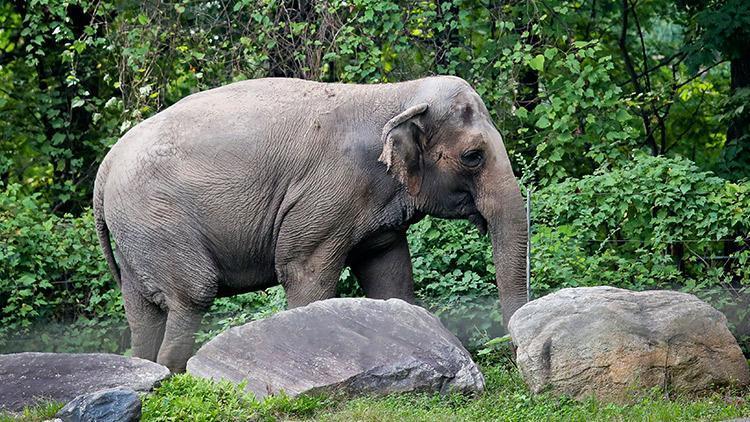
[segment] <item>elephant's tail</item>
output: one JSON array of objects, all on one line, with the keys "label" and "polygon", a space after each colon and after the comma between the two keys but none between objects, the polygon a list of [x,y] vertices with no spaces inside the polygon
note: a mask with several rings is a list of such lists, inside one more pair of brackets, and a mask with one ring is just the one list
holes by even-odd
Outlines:
[{"label": "elephant's tail", "polygon": [[121,282],[120,271],[115,259],[109,235],[110,232],[106,223],[104,212],[104,189],[109,171],[109,165],[105,158],[98,171],[94,186],[93,211],[98,239],[110,271],[118,286],[121,287]]}]

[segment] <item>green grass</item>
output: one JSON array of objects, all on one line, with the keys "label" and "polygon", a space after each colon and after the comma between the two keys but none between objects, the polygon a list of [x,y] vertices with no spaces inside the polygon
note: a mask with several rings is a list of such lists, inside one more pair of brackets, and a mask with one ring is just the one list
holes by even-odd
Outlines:
[{"label": "green grass", "polygon": [[652,421],[721,420],[750,415],[750,408],[741,401],[729,401],[718,395],[697,400],[684,399],[666,400],[656,391],[648,392],[644,398],[631,405],[618,405],[602,403],[592,399],[580,403],[567,398],[557,399],[548,395],[534,396],[527,389],[515,369],[501,366],[483,367],[486,380],[486,391],[480,398],[472,399],[456,395],[441,397],[437,395],[403,395],[380,398],[360,398],[341,403],[331,409],[320,409],[314,416],[316,420],[333,421],[375,421],[388,420],[411,421],[631,421]]},{"label": "green grass", "polygon": [[698,399],[684,398],[665,399],[658,390],[644,392],[639,400],[629,405],[618,405],[602,403],[592,399],[582,402],[547,395],[533,396],[527,388],[513,365],[494,362],[482,366],[486,381],[486,391],[480,397],[474,398],[457,395],[442,396],[435,394],[403,394],[384,397],[365,397],[348,400],[320,397],[304,397],[293,399],[283,396],[270,398],[260,404],[240,388],[226,382],[214,383],[196,379],[188,375],[179,375],[168,380],[144,402],[144,421],[176,421],[189,419],[197,421],[289,420],[356,421],[592,421],[650,421],[721,420],[750,416],[750,406],[741,395],[724,393]]},{"label": "green grass", "polygon": [[[152,394],[143,399],[143,421],[270,421],[274,420],[369,421],[600,421],[716,421],[750,416],[750,405],[743,397],[750,397],[750,392],[720,393],[698,399],[684,398],[665,399],[658,390],[644,392],[639,400],[629,405],[606,404],[592,399],[582,402],[547,395],[533,396],[527,388],[513,365],[494,362],[481,365],[486,381],[486,390],[481,396],[474,398],[457,395],[442,396],[435,394],[402,394],[383,397],[365,397],[347,400],[328,397],[302,397],[291,399],[285,396],[278,396],[259,402],[241,388],[227,382],[212,382],[185,375],[177,375],[167,380]],[[51,418],[61,405],[51,404],[27,410],[20,420],[39,421]],[[0,416],[0,422],[14,420],[8,415]]]},{"label": "green grass", "polygon": [[0,413],[0,422],[22,421],[29,422],[40,422],[52,419],[54,419],[55,415],[64,405],[64,403],[48,402],[40,403],[34,406],[28,407],[18,414],[4,413]]},{"label": "green grass", "polygon": [[180,374],[172,377],[162,383],[153,394],[146,397],[143,401],[143,421],[220,421],[273,420],[293,417],[302,418],[312,416],[317,410],[328,408],[333,402],[323,397],[301,397],[293,399],[282,395],[271,397],[261,403],[239,386],[226,382],[213,382],[193,377],[187,374]]}]

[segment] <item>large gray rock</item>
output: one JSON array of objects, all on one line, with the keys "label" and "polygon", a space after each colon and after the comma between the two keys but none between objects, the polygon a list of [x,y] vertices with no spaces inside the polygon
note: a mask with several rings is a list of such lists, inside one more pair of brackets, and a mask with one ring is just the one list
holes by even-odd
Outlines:
[{"label": "large gray rock", "polygon": [[259,398],[282,391],[291,396],[304,393],[333,392],[348,395],[422,391],[478,393],[484,389],[484,379],[478,368],[456,337],[443,327],[438,319],[422,308],[397,299],[383,300],[343,298],[315,302],[307,306],[279,313],[269,318],[230,329],[207,343],[187,362],[187,372],[204,378],[229,380],[236,383],[246,381],[248,390]]},{"label": "large gray rock", "polygon": [[671,291],[653,291],[635,292],[610,287],[567,288],[526,304],[515,313],[509,322],[509,330],[517,349],[517,363],[525,380],[533,392],[549,391],[581,399],[592,395],[602,399],[621,402],[629,400],[640,388],[657,386],[684,393],[699,393],[721,385],[747,385],[750,380],[748,365],[735,339],[729,331],[725,316],[693,295]]},{"label": "large gray rock", "polygon": [[55,416],[63,422],[139,422],[141,417],[142,406],[137,393],[133,389],[119,388],[107,389],[78,396],[64,406]]},{"label": "large gray rock", "polygon": [[155,385],[169,376],[170,372],[166,367],[146,360],[111,354],[19,353],[0,355],[0,410],[16,411],[40,401],[49,400],[60,402],[68,402],[77,396],[108,388],[121,387],[129,388],[138,392],[150,391]]}]

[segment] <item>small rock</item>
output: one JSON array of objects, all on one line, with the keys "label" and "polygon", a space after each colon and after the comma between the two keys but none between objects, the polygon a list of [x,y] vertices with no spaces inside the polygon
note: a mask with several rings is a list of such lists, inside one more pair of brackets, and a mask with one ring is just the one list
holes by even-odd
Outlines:
[{"label": "small rock", "polygon": [[517,349],[517,364],[526,382],[534,393],[548,391],[581,399],[592,395],[601,399],[619,402],[627,401],[638,388],[665,387],[669,392],[700,393],[717,386],[733,385],[744,386],[750,382],[750,372],[746,361],[735,339],[729,331],[725,316],[693,295],[671,291],[653,291],[635,292],[609,287],[566,288],[524,305],[510,319],[509,330]]},{"label": "small rock", "polygon": [[140,420],[141,414],[141,402],[136,392],[132,389],[120,388],[112,388],[78,396],[63,407],[55,416],[65,422],[136,422]]},{"label": "small rock", "polygon": [[24,353],[0,355],[0,410],[19,411],[25,406],[32,405],[40,401],[49,400],[60,402],[68,402],[77,396],[109,388],[122,387],[141,392],[150,391],[157,384],[169,376],[170,372],[166,367],[143,359],[110,354]]},{"label": "small rock", "polygon": [[247,381],[246,388],[259,398],[282,391],[292,397],[303,393],[334,392],[347,395],[368,394],[384,394],[409,391],[447,392],[451,390],[467,393],[480,393],[484,386],[483,376],[457,338],[442,326],[439,320],[424,309],[397,299],[379,300],[356,298],[342,298],[315,302],[307,306],[279,313],[267,319],[253,322],[228,330],[207,343],[188,361],[187,372],[204,378],[225,379],[237,383]]}]

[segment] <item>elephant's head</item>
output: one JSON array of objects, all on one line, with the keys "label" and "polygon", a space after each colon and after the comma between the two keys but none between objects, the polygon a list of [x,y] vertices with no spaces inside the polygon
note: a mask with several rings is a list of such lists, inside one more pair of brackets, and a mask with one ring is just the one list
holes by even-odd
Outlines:
[{"label": "elephant's head", "polygon": [[430,215],[446,218],[466,218],[475,224],[482,233],[489,231],[492,239],[496,278],[504,321],[506,326],[512,314],[528,300],[525,275],[527,233],[523,200],[501,137],[479,95],[462,79],[451,77],[437,77],[423,80],[420,88],[401,113],[391,119],[385,126],[382,133],[383,149],[380,159],[387,167],[390,173],[403,184],[417,210]]}]

